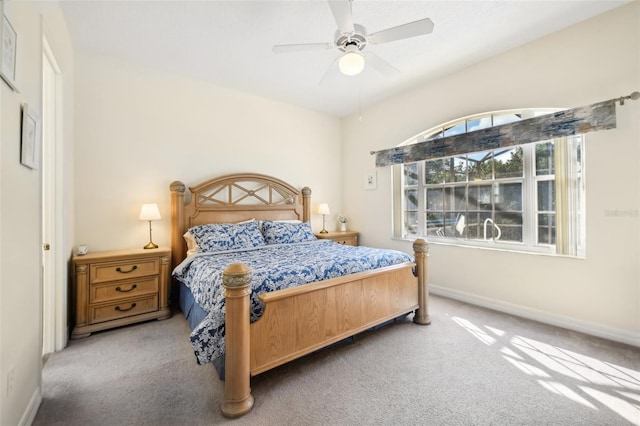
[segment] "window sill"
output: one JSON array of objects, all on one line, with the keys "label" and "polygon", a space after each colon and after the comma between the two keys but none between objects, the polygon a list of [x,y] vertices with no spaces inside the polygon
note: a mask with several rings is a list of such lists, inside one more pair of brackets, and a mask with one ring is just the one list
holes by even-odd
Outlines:
[{"label": "window sill", "polygon": [[525,247],[514,243],[513,246],[506,244],[499,246],[481,242],[475,243],[469,241],[457,242],[448,241],[431,237],[423,237],[418,236],[414,237],[392,237],[392,240],[401,241],[407,241],[412,242],[420,238],[424,239],[431,245],[458,247],[465,249],[474,249],[513,253],[518,253],[530,255],[555,257],[582,260],[587,259],[583,253],[575,256],[559,254],[553,252],[554,246]]}]

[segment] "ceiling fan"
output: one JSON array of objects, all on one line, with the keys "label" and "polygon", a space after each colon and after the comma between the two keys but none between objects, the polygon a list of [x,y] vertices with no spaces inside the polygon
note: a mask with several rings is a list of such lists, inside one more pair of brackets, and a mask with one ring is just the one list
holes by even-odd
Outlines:
[{"label": "ceiling fan", "polygon": [[356,75],[362,72],[366,64],[388,78],[394,77],[401,72],[371,51],[364,51],[368,44],[375,45],[422,35],[430,34],[433,30],[435,24],[428,18],[407,23],[369,34],[364,26],[354,23],[352,13],[352,0],[327,0],[338,28],[335,34],[335,41],[328,43],[288,44],[273,46],[273,52],[280,53],[332,49],[336,48],[342,52],[333,62],[323,77],[321,83],[337,61],[342,74],[350,76]]}]

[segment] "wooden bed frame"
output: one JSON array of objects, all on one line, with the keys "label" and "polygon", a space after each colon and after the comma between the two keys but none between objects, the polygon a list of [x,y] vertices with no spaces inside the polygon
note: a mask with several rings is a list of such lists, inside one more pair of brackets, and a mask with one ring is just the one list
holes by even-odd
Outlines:
[{"label": "wooden bed frame", "polygon": [[[413,322],[423,325],[430,324],[428,309],[427,265],[428,248],[425,240],[419,239],[413,243],[415,262],[396,265],[264,294],[259,297],[265,304],[263,315],[250,325],[249,303],[251,272],[245,264],[232,264],[225,270],[223,278],[226,301],[226,315],[225,398],[220,409],[226,417],[239,417],[250,411],[254,401],[250,391],[250,377],[256,375],[405,314],[415,312]],[[218,177],[189,188],[188,193],[183,182],[176,181],[171,184],[171,240],[173,267],[177,266],[186,256],[186,244],[182,235],[192,226],[208,223],[228,223],[251,219],[266,220],[298,219],[304,221],[310,221],[310,189],[306,187],[300,190],[278,179],[265,175],[246,173]]]}]

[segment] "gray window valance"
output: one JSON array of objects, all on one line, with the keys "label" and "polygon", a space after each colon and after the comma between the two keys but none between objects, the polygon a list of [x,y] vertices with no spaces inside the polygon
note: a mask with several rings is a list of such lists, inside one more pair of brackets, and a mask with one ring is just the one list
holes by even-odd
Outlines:
[{"label": "gray window valance", "polygon": [[457,135],[412,144],[374,152],[375,156],[376,167],[383,167],[393,165],[440,158],[507,147],[556,138],[588,133],[595,131],[612,129],[616,127],[616,108],[615,104],[618,100],[622,106],[625,99],[635,100],[640,98],[640,93],[634,91],[631,95],[576,108],[561,111],[520,121]]}]

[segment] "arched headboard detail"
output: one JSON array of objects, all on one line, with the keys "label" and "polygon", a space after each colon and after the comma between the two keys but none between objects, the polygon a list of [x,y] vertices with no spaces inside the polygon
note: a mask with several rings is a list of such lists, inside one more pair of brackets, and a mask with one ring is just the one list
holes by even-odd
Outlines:
[{"label": "arched headboard detail", "polygon": [[306,222],[310,220],[310,204],[311,190],[307,187],[300,190],[282,180],[266,175],[251,173],[241,173],[217,177],[191,187],[187,193],[185,184],[179,181],[172,182],[170,186],[171,196],[171,242],[173,267],[177,266],[186,256],[186,246],[183,235],[192,226],[209,223],[232,223],[250,219],[271,220],[299,219]]}]

